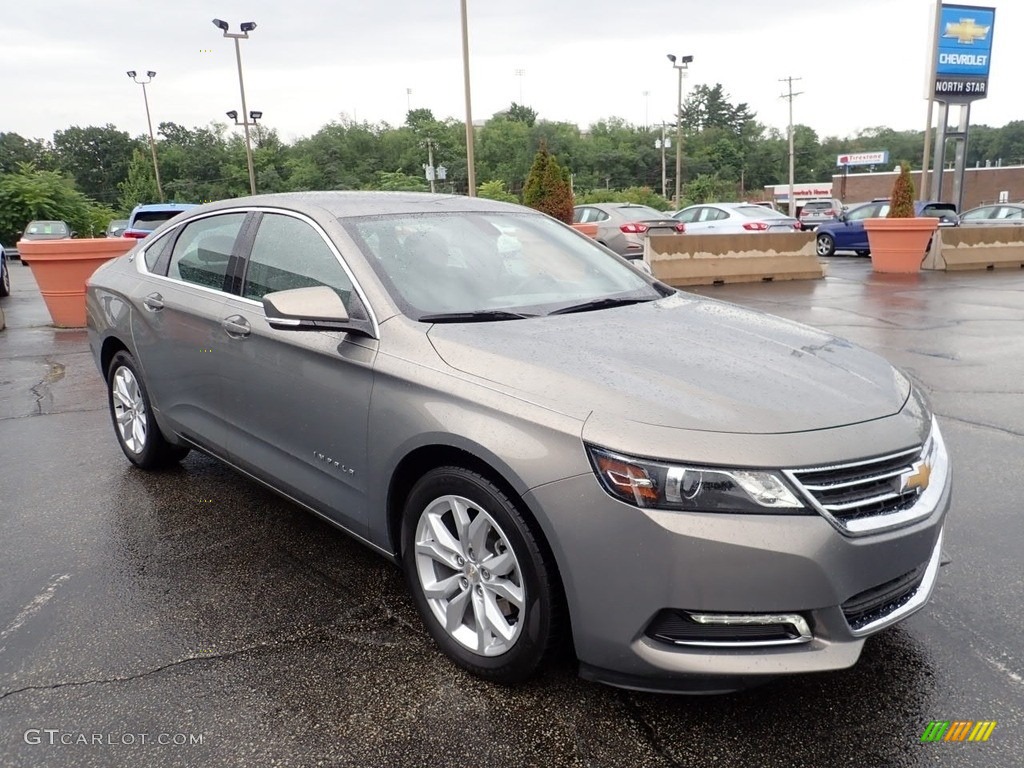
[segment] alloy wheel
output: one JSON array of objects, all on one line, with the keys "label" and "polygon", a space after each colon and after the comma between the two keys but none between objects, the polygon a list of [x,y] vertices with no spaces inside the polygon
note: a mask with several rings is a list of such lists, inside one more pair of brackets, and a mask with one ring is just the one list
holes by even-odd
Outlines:
[{"label": "alloy wheel", "polygon": [[148,426],[148,417],[145,400],[138,382],[132,371],[125,366],[121,366],[113,373],[112,402],[116,425],[123,443],[130,451],[137,454],[142,452],[146,445]]},{"label": "alloy wheel", "polygon": [[415,533],[415,568],[421,589],[432,614],[450,637],[474,654],[490,657],[501,655],[513,647],[523,630],[526,596],[520,564],[504,533],[492,516],[471,500],[463,496],[445,495],[430,502],[420,514]]}]

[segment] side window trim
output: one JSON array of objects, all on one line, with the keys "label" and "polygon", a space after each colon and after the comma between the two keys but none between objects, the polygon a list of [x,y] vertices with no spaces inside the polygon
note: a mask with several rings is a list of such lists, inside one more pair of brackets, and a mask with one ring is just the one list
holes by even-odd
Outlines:
[{"label": "side window trim", "polygon": [[[230,294],[233,299],[247,302],[262,309],[262,302],[252,300],[241,295],[244,284],[244,279],[257,229],[263,213],[283,215],[305,222],[312,227],[325,243],[345,273],[353,288],[353,293],[357,297],[368,317],[369,328],[372,338],[380,339],[379,324],[376,314],[365,292],[343,256],[320,224],[308,216],[299,212],[269,207],[259,207],[249,210],[253,214],[259,214],[259,219],[254,215],[252,221],[246,224],[252,228],[245,232],[245,224],[236,243],[236,252],[240,259],[238,289]],[[244,242],[244,248],[238,246]]]}]

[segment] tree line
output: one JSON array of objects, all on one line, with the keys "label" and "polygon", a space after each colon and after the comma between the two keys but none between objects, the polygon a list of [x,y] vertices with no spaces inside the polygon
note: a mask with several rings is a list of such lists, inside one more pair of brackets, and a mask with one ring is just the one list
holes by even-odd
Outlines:
[{"label": "tree line", "polygon": [[[522,201],[529,171],[542,144],[567,173],[575,201],[632,200],[667,210],[671,202],[662,195],[662,151],[657,145],[664,134],[674,145],[665,150],[666,186],[670,198],[675,188],[675,125],[636,125],[615,117],[585,127],[541,119],[531,107],[514,103],[475,128],[475,160],[479,195]],[[147,136],[132,136],[110,124],[57,130],[50,140],[25,138],[15,133],[0,133],[0,242],[14,242],[29,219],[66,219],[80,235],[101,234],[110,218],[126,215],[137,203],[158,201]],[[347,189],[428,190],[423,167],[427,160],[427,142],[432,143],[435,165],[446,167],[446,179],[438,183],[438,191],[466,194],[465,126],[459,119],[437,119],[429,109],[413,109],[400,126],[338,118],[311,135],[287,144],[274,129],[258,124],[253,132],[253,156],[258,192]],[[788,178],[788,136],[759,122],[746,103],[733,103],[721,84],[693,88],[682,108],[683,203],[762,197],[764,185],[784,183]],[[249,187],[244,138],[221,123],[191,128],[170,122],[159,123],[156,148],[165,200],[199,202],[247,195]],[[810,126],[794,126],[796,182],[830,182],[837,155],[850,152],[889,150],[891,160],[884,171],[903,162],[919,168],[923,150],[924,132],[875,127],[847,137],[820,137]],[[1024,121],[1014,121],[1000,128],[975,126],[968,149],[968,164],[1024,164]]]}]

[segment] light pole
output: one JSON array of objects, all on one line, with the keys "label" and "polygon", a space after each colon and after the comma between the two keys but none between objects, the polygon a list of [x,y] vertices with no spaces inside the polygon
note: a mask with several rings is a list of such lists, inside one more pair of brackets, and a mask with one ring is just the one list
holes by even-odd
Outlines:
[{"label": "light pole", "polygon": [[474,154],[474,132],[472,118],[468,30],[467,7],[467,0],[460,0],[462,45],[464,70],[464,80],[466,115],[467,172],[468,190],[468,197],[476,197]]},{"label": "light pole", "polygon": [[661,196],[667,198],[667,182],[666,159],[666,149],[671,147],[671,140],[666,137],[665,126],[664,120],[661,126],[661,138],[655,142],[656,149],[660,149],[661,159]]},{"label": "light pole", "polygon": [[[238,72],[243,115],[250,115],[255,114],[247,111],[240,53],[239,39],[248,39],[249,35],[257,26],[255,22],[245,22],[240,24],[241,33],[230,33],[228,22],[218,19],[213,19],[212,23],[222,31],[224,37],[234,39]],[[240,124],[244,126],[248,169],[251,194],[256,195],[256,186],[249,127],[251,123],[247,120],[243,120]]]},{"label": "light pole", "polygon": [[682,86],[684,74],[688,68],[688,64],[693,62],[693,55],[688,55],[677,58],[674,54],[668,54],[667,57],[678,72],[678,87],[676,133],[676,147],[675,196],[674,203],[676,207],[680,207],[681,195],[682,148]]},{"label": "light pole", "polygon": [[521,68],[515,69],[515,74],[519,81],[519,104],[524,106],[523,93],[523,79],[526,74],[526,70]]},{"label": "light pole", "polygon": [[155,146],[155,141],[148,102],[148,98],[145,86],[155,77],[156,71],[147,71],[146,75],[147,79],[141,81],[137,76],[137,71],[128,71],[127,75],[142,86],[148,126],[149,132],[151,152],[157,189],[160,202],[164,202]]}]

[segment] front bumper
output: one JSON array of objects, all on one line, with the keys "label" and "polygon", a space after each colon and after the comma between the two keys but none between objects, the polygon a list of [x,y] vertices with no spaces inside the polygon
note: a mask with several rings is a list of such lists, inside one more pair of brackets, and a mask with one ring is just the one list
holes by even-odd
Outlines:
[{"label": "front bumper", "polygon": [[[738,515],[682,513],[635,508],[608,497],[593,475],[581,475],[534,489],[525,497],[545,529],[559,567],[569,607],[577,656],[583,677],[621,687],[660,692],[724,692],[754,685],[781,675],[842,669],[857,662],[866,636],[900,620],[924,606],[934,588],[941,544],[942,524],[951,499],[948,476],[933,514],[907,527],[858,538],[845,536],[820,515]],[[799,614],[811,629],[811,638],[795,644],[728,647],[677,645],[650,637],[646,630],[665,609],[713,614]],[[917,569],[922,573],[914,590],[854,628],[842,609]]]}]

